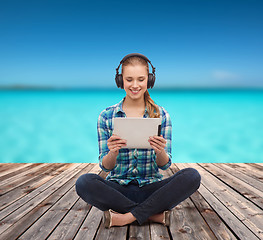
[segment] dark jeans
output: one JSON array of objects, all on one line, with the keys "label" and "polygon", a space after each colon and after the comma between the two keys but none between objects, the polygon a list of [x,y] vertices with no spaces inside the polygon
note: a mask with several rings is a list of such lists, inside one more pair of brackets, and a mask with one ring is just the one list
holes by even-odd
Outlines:
[{"label": "dark jeans", "polygon": [[127,185],[121,185],[115,182],[106,180],[95,174],[90,173],[80,176],[76,182],[76,190],[78,195],[85,201],[103,211],[110,209],[120,213],[124,213],[131,212],[140,224],[144,223],[151,216],[173,208],[194,193],[200,186],[201,177],[197,170],[190,168],[186,168],[179,171],[170,177],[158,182],[151,183],[141,187],[138,186],[137,182],[133,181]]}]

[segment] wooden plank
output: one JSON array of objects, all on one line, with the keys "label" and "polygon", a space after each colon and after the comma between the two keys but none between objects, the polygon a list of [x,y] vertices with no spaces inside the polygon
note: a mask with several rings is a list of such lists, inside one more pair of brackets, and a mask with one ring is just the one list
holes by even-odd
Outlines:
[{"label": "wooden plank", "polygon": [[[65,177],[69,175],[71,175],[76,171],[77,171],[79,167],[81,167],[82,164],[76,163],[75,164],[69,165],[67,170],[61,173],[60,175],[56,176],[46,183],[44,184],[40,187],[29,193],[17,201],[10,205],[0,212],[0,221],[19,208],[46,190],[54,184]],[[1,233],[1,229],[0,231]]]},{"label": "wooden plank", "polygon": [[[260,227],[261,223],[257,223],[257,221],[260,221],[260,216],[256,214],[261,210],[250,202],[245,199],[239,194],[234,191],[219,180],[214,177],[208,172],[200,166],[194,163],[190,164],[185,164],[181,163],[177,165],[180,169],[191,166],[198,170],[202,177],[202,184],[199,189],[199,191],[202,195],[217,212],[219,214],[221,214],[223,208],[224,210],[223,214],[219,216],[221,216],[224,220],[234,231],[239,237],[248,236],[248,239],[254,239],[258,238],[255,235],[261,235],[260,231]],[[251,230],[255,233],[254,238],[249,238],[253,236]],[[221,209],[220,211],[218,206],[220,205]],[[221,205],[225,206],[224,209]],[[211,203],[211,199],[213,200]],[[204,189],[203,184],[205,187]],[[210,194],[209,196],[208,191]]]},{"label": "wooden plank", "polygon": [[133,223],[130,225],[129,232],[129,240],[151,240],[150,227],[148,223],[146,223],[141,225],[135,224],[137,223]]},{"label": "wooden plank", "polygon": [[79,240],[88,239],[93,240],[97,232],[99,226],[101,222],[103,214],[103,212],[98,209],[94,207],[92,207],[87,217],[83,223],[81,227],[75,237],[74,240]]},{"label": "wooden plank", "polygon": [[[50,208],[49,208],[47,212],[32,225],[24,234],[18,238],[21,239],[27,239],[31,238],[35,240],[39,240],[46,239],[64,217],[70,210],[77,201],[78,201],[79,197],[76,192],[75,187],[75,182],[79,176],[87,172],[96,173],[96,174],[99,172],[96,166],[92,170],[93,165],[91,165],[85,168],[77,174],[70,180],[69,185],[72,187]],[[74,230],[71,225],[71,232],[77,232],[78,228]],[[50,203],[50,199],[48,202]]]},{"label": "wooden plank", "polygon": [[256,188],[261,191],[263,190],[263,182],[261,182],[256,179],[233,168],[226,164],[222,163],[215,163],[217,164],[212,164],[226,172],[228,172],[230,174],[252,186],[255,188]]},{"label": "wooden plank", "polygon": [[126,240],[127,232],[128,227],[127,226],[117,227],[111,227],[110,229],[106,229],[101,223],[101,227],[100,227],[95,239],[96,240],[114,240],[118,239],[119,240]]},{"label": "wooden plank", "polygon": [[[219,217],[216,212],[212,209],[199,192],[200,191],[196,191],[195,193],[191,195],[190,199],[191,199],[195,206],[199,211],[210,228],[213,232],[217,239],[222,240],[228,240],[237,239],[224,223]],[[175,167],[177,172],[179,169],[174,165],[175,166],[172,166],[173,172]]]},{"label": "wooden plank", "polygon": [[[163,226],[162,224],[156,223],[150,223],[150,230],[151,240],[161,240],[159,239],[166,240],[170,240],[170,238],[167,227]],[[172,225],[171,227],[173,227]]]},{"label": "wooden plank", "polygon": [[81,199],[79,198],[77,202],[75,203],[73,207],[63,219],[56,228],[51,234],[48,238],[50,240],[54,240],[61,239],[59,240],[68,239],[73,239],[85,218],[86,218],[92,206],[88,204]]},{"label": "wooden plank", "polygon": [[31,177],[36,175],[49,167],[47,163],[43,164],[40,164],[37,166],[31,168],[26,171],[22,172],[7,179],[1,181],[0,184],[0,193],[1,195],[10,190],[18,186],[19,185],[21,185],[30,179]]},{"label": "wooden plank", "polygon": [[246,166],[249,165],[247,166],[252,167],[252,172],[258,176],[258,180],[262,181],[263,183],[263,163],[246,163]]},{"label": "wooden plank", "polygon": [[[4,179],[4,178],[8,178],[9,177],[13,175],[11,174],[15,174],[16,171],[21,170],[24,168],[29,167],[31,165],[33,165],[33,163],[0,163],[0,180]],[[10,174],[10,175],[3,178],[2,178],[4,176],[8,174]]]},{"label": "wooden plank", "polygon": [[201,239],[199,240],[208,239],[216,239],[215,235],[213,233],[193,204],[190,199],[186,199],[174,208],[171,215],[171,223],[172,227],[170,227],[170,231],[173,238],[176,239]]},{"label": "wooden plank", "polygon": [[49,165],[49,167],[38,175],[34,177],[33,177],[26,182],[21,185],[19,185],[15,188],[1,196],[0,197],[0,204],[1,202],[0,210],[1,210],[11,204],[15,201],[21,198],[46,182],[54,177],[54,176],[59,174],[64,169],[66,169],[68,164],[61,164],[63,163],[53,164],[53,163]]},{"label": "wooden plank", "polygon": [[246,163],[249,165],[253,167],[259,171],[261,174],[263,171],[263,163]]},{"label": "wooden plank", "polygon": [[[32,230],[37,238],[36,230],[39,234],[43,234],[37,228],[35,231],[32,224],[39,219],[59,200],[65,196],[68,191],[73,188],[73,186],[77,177],[84,173],[91,167],[87,164],[82,164],[83,168],[79,168],[73,175],[65,177],[52,186],[48,191],[44,192],[44,195],[40,194],[35,198],[33,202],[29,202],[15,212],[11,214],[4,220],[7,230],[3,232],[0,236],[0,238],[15,239],[18,237],[21,239],[26,235],[19,236],[22,234],[29,228],[30,233]],[[45,235],[46,231],[52,231],[52,228],[49,230],[45,223],[41,229]],[[52,211],[53,215],[55,213]]]},{"label": "wooden plank", "polygon": [[221,168],[216,167],[216,165],[209,164],[205,163],[201,164],[198,165],[200,165],[211,173],[213,174],[223,182],[229,185],[241,194],[247,198],[258,206],[263,209],[263,192],[257,189],[236,177],[224,171],[223,172]]},{"label": "wooden plank", "polygon": [[[10,168],[16,167],[14,163],[0,163],[0,174],[3,170],[4,171]],[[20,166],[25,164],[21,163],[17,163],[18,165],[16,166],[19,166],[20,164]]]},{"label": "wooden plank", "polygon": [[[12,177],[22,173],[23,172],[24,172],[38,166],[42,164],[43,163],[26,163],[23,165],[17,165],[17,168],[15,164],[11,169],[8,169],[0,175],[0,181],[5,181],[3,180],[10,179]],[[0,165],[2,165],[1,163]]]},{"label": "wooden plank", "polygon": [[[25,219],[21,220],[23,217],[27,216],[26,220],[32,224],[32,220],[30,219],[30,215],[26,216],[30,212],[44,212],[57,200],[62,197],[62,195],[66,193],[62,191],[68,191],[71,186],[70,183],[70,179],[74,178],[77,174],[83,170],[83,166],[88,166],[84,164],[81,164],[82,168],[78,167],[68,174],[54,183],[53,185],[46,189],[35,197],[31,199],[25,204],[9,215],[2,220],[3,225],[0,225],[0,233],[8,229],[7,233],[8,232],[18,232],[21,230],[15,227],[19,224],[18,223],[22,226],[19,226],[24,229],[23,221],[25,224]],[[60,187],[61,189],[57,191]],[[16,231],[13,229],[16,228]],[[1,239],[1,234],[0,237]]]},{"label": "wooden plank", "polygon": [[259,171],[248,164],[244,163],[229,163],[225,164],[227,165],[238,171],[239,171],[257,180],[258,181],[263,182],[263,180],[262,171]]},{"label": "wooden plank", "polygon": [[222,240],[230,240],[237,239],[230,230],[224,223],[217,214],[209,205],[205,200],[201,194],[197,191],[190,198],[205,220],[213,232],[217,239]]}]

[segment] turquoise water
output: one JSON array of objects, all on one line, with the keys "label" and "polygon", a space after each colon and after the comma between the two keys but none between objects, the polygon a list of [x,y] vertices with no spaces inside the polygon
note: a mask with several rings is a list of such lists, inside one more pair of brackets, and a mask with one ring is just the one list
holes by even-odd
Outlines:
[{"label": "turquoise water", "polygon": [[[0,91],[0,162],[97,162],[98,150],[96,124],[99,113],[108,106],[119,102],[125,95],[125,91],[117,89],[96,91],[92,90],[80,91]],[[242,90],[216,91],[156,91],[150,91],[151,96],[158,104],[163,106],[171,115],[173,127],[173,137],[172,148],[173,162],[263,162],[263,91]]]}]

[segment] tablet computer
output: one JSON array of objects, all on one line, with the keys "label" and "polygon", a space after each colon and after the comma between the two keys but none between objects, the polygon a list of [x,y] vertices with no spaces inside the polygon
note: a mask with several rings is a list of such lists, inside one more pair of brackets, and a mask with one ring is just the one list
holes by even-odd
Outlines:
[{"label": "tablet computer", "polygon": [[114,118],[113,121],[113,134],[120,136],[121,138],[126,140],[128,145],[122,148],[143,148],[150,149],[152,148],[148,140],[150,136],[159,135],[160,135],[161,129],[161,119],[159,118],[142,118],[129,117],[125,118]]}]

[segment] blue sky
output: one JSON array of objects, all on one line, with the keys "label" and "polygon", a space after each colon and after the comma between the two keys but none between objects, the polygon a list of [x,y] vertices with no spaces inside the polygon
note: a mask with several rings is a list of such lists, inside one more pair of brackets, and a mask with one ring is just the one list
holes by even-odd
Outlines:
[{"label": "blue sky", "polygon": [[241,0],[231,1],[219,0],[143,1],[136,0],[130,1],[111,1],[57,0],[19,1],[9,0],[0,2],[0,85],[32,85],[62,87],[115,87],[114,81],[115,69],[125,55],[134,52],[138,52],[147,56],[156,68],[156,87],[218,87],[222,86],[253,87],[263,87],[263,2],[259,0]]}]

